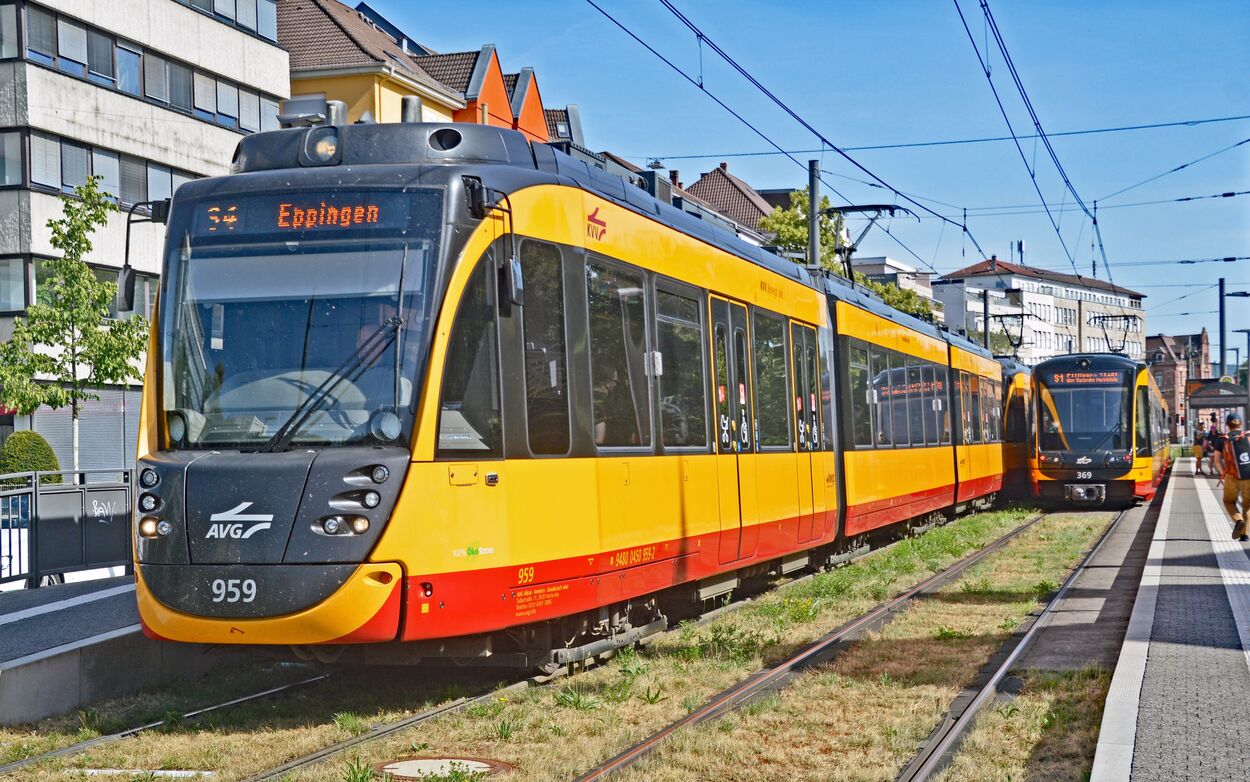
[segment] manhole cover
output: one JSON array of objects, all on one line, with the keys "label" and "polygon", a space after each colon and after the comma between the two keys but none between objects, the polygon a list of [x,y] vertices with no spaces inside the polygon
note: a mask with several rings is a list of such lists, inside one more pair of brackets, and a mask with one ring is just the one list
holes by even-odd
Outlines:
[{"label": "manhole cover", "polygon": [[395,782],[416,782],[434,777],[446,777],[457,772],[468,775],[485,775],[490,776],[510,772],[514,767],[502,761],[480,758],[448,757],[411,757],[392,761],[375,766],[375,770],[390,777]]}]

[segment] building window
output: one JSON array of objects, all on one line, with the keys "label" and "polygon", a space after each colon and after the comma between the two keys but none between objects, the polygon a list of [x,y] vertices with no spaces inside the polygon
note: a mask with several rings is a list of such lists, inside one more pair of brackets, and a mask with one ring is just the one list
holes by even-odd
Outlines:
[{"label": "building window", "polygon": [[25,261],[20,258],[0,259],[0,311],[14,312],[24,310],[26,305],[26,270]]},{"label": "building window", "polygon": [[20,133],[16,131],[0,132],[0,186],[7,185],[22,185],[22,138]]},{"label": "building window", "polygon": [[216,81],[208,75],[196,72],[194,76],[194,112],[196,116],[209,121],[215,121],[217,112],[217,88]]},{"label": "building window", "polygon": [[214,10],[216,14],[232,21],[236,20],[236,4],[235,0],[214,0]]},{"label": "building window", "polygon": [[192,100],[192,72],[190,68],[182,64],[171,62],[169,66],[169,104],[174,107],[186,112],[191,112],[193,107]]},{"label": "building window", "polygon": [[89,30],[87,41],[88,78],[94,82],[109,87],[115,86],[114,44],[112,38],[94,30]]},{"label": "building window", "polygon": [[237,9],[236,20],[239,26],[249,30],[255,31],[257,26],[257,5],[256,0],[237,0]]},{"label": "building window", "polygon": [[233,128],[238,126],[239,108],[239,92],[237,87],[232,84],[222,81],[217,81],[217,113],[216,120],[219,124]]},{"label": "building window", "polygon": [[244,130],[255,132],[261,130],[261,116],[260,97],[255,93],[239,90],[239,127]]},{"label": "building window", "polygon": [[102,191],[111,195],[117,200],[121,200],[119,157],[117,153],[98,149],[92,151],[92,170],[94,175],[100,178],[99,186]]},{"label": "building window", "polygon": [[64,18],[59,18],[57,24],[58,50],[58,58],[57,67],[61,70],[72,75],[82,77],[86,75],[87,52],[87,31],[84,26]]},{"label": "building window", "polygon": [[132,204],[147,201],[147,175],[146,166],[143,160],[122,154],[119,159],[121,199],[123,203]]},{"label": "building window", "polygon": [[56,24],[54,15],[37,7],[28,7],[26,18],[27,58],[32,61],[51,66],[55,64],[56,44]]},{"label": "building window", "polygon": [[172,171],[168,167],[153,163],[148,163],[148,169],[147,184],[148,200],[155,201],[172,198]]},{"label": "building window", "polygon": [[556,126],[556,133],[559,138],[570,138],[571,135],[569,126],[567,122],[557,121]]},{"label": "building window", "polygon": [[169,86],[167,64],[165,60],[149,52],[144,55],[143,60],[144,92],[147,97],[162,103],[169,103]]},{"label": "building window", "polygon": [[60,155],[60,144],[58,139],[38,133],[32,133],[30,139],[31,161],[31,183],[59,190],[61,186]]},{"label": "building window", "polygon": [[0,58],[13,58],[18,56],[17,14],[15,5],[0,5]]},{"label": "building window", "polygon": [[61,141],[61,165],[62,177],[61,188],[64,192],[71,193],[77,188],[85,184],[90,173],[89,152],[87,147],[67,141]]},{"label": "building window", "polygon": [[121,91],[134,96],[140,95],[141,87],[141,55],[135,51],[120,45],[116,48],[117,72],[117,87]]}]

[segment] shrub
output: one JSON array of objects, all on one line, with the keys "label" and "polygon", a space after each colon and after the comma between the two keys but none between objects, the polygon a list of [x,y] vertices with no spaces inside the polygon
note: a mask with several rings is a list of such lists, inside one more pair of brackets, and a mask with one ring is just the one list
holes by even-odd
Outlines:
[{"label": "shrub", "polygon": [[[55,453],[45,439],[38,432],[28,431],[18,431],[11,434],[0,447],[0,475],[6,474],[39,471],[57,471],[61,469]],[[61,483],[61,476],[51,476],[44,481],[50,483]],[[10,485],[16,483],[20,485],[21,481],[9,481]]]}]

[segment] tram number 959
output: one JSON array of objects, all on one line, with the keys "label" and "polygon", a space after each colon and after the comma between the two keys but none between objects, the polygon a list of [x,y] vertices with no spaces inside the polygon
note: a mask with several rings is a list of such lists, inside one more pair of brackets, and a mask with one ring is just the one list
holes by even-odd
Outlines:
[{"label": "tram number 959", "polygon": [[216,579],[211,582],[212,599],[214,603],[250,603],[254,601],[257,593],[256,581],[250,579]]}]

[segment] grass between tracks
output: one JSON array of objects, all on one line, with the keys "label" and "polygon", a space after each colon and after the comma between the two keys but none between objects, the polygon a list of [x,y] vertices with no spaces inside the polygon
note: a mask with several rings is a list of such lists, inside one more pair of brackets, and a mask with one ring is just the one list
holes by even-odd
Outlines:
[{"label": "grass between tracks", "polygon": [[[706,698],[768,662],[777,660],[834,626],[856,616],[1014,528],[1031,513],[1024,509],[972,515],[831,572],[772,591],[746,608],[701,627],[689,626],[663,636],[640,652],[627,654],[564,682],[495,701],[431,722],[290,777],[301,780],[368,779],[367,766],[406,755],[439,755],[498,758],[519,767],[510,780],[567,779],[609,757],[681,715],[698,707]],[[418,668],[395,671],[372,669],[356,671],[298,693],[224,712],[206,721],[168,729],[19,772],[13,780],[75,778],[82,768],[182,769],[215,771],[223,781],[243,778],[385,722],[463,694],[490,691],[488,680],[466,681],[449,689],[447,673]]]},{"label": "grass between tracks", "polygon": [[949,768],[936,778],[936,782],[951,782],[1005,780],[1087,780],[1093,761],[1104,705],[1112,674],[1108,670],[1093,667],[1082,670],[1057,672],[1027,671],[1020,674],[1025,684],[1017,696],[988,708],[980,715]]},{"label": "grass between tracks", "polygon": [[254,661],[244,658],[217,668],[211,675],[193,679],[182,679],[129,696],[102,701],[58,717],[45,719],[36,723],[0,728],[0,766],[12,762],[108,734],[164,719],[178,719],[181,714],[265,689],[309,678],[317,673],[308,665],[265,661]]},{"label": "grass between tracks", "polygon": [[[831,628],[858,615],[1014,528],[1028,516],[1030,511],[1014,510],[974,515],[861,559],[849,566],[771,591],[753,604],[703,626],[687,626],[663,636],[640,651],[623,654],[610,663],[549,687],[494,701],[361,748],[359,753],[300,773],[298,779],[329,782],[348,779],[348,769],[414,754],[497,758],[518,767],[509,780],[568,780],[701,705],[707,698],[769,662],[778,660]],[[751,736],[742,740],[758,745],[761,737]],[[702,778],[721,778],[716,772]],[[770,777],[750,774],[752,780]]]},{"label": "grass between tracks", "polygon": [[[912,604],[891,623],[854,645],[831,663],[804,673],[786,690],[749,705],[736,714],[679,734],[669,745],[616,779],[655,782],[696,779],[741,780],[893,780],[938,722],[954,697],[965,687],[1040,599],[1050,594],[1107,525],[1109,516],[1065,514],[1048,518],[933,596]],[[990,748],[953,779],[1022,779],[1027,777],[1004,775],[987,755],[997,751],[1011,757],[1021,769],[1031,768],[1030,750],[1042,747],[1037,730],[983,740]],[[1087,766],[1061,762],[1053,750],[1045,759],[1048,773],[1031,778],[1052,780],[1080,778]],[[1029,713],[1046,709],[1040,702]]]}]

